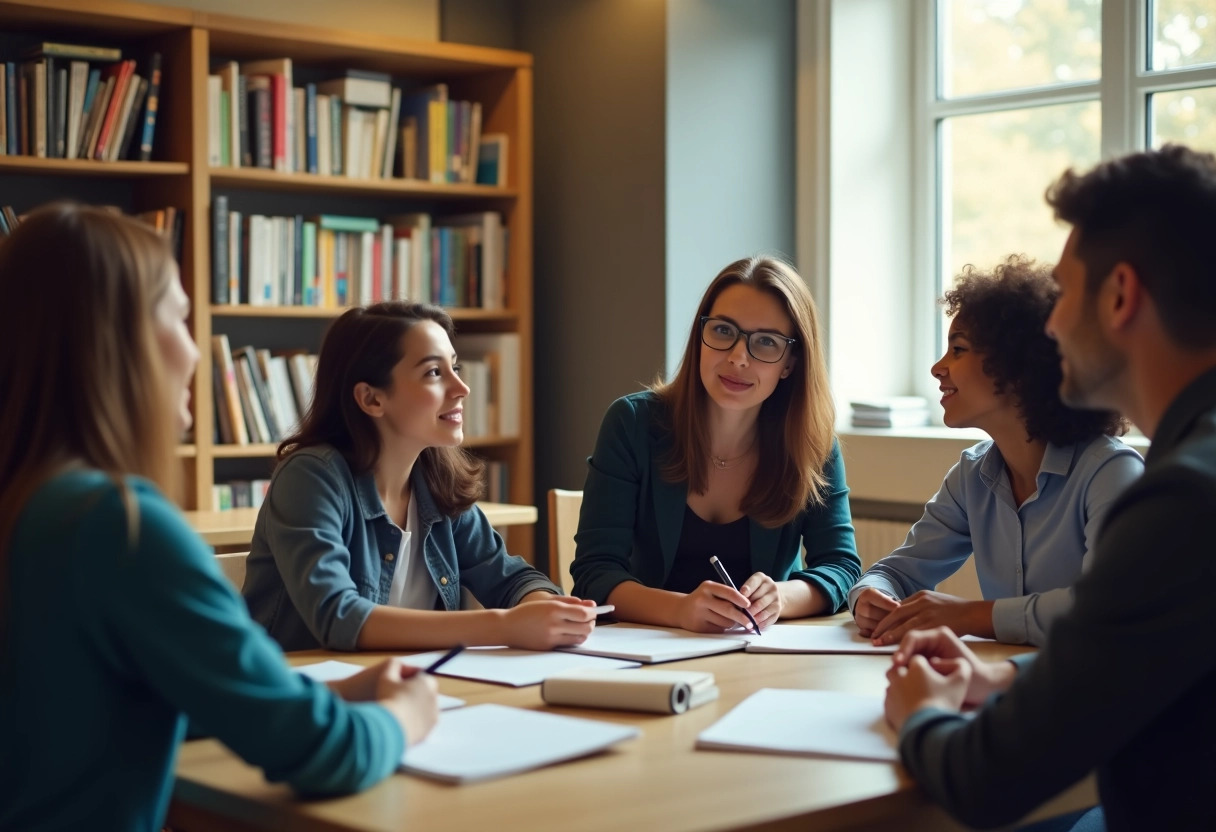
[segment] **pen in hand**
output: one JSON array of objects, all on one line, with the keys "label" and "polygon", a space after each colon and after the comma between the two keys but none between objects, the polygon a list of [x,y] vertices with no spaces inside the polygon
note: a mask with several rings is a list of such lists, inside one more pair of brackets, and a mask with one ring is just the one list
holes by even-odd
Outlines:
[{"label": "pen in hand", "polygon": [[[709,560],[711,564],[723,582],[731,588],[738,591],[733,581],[719,560],[716,556],[711,556]],[[759,635],[761,631],[755,619],[745,607],[734,606],[746,615],[756,634]]]},{"label": "pen in hand", "polygon": [[449,650],[442,656],[422,671],[425,673],[432,674],[449,661],[454,658],[467,647],[463,644],[458,644]]}]

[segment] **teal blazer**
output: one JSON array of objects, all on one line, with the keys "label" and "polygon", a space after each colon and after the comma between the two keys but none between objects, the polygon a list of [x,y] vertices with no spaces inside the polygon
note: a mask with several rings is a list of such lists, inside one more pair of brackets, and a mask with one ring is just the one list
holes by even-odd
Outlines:
[{"label": "teal blazer", "polygon": [[[603,421],[586,479],[571,573],[574,579],[573,595],[603,603],[618,584],[632,580],[654,588],[664,587],[678,548],[688,494],[688,483],[664,481],[660,470],[671,443],[670,433],[663,426],[661,404],[655,395],[648,391],[619,398],[610,406]],[[843,462],[836,442],[824,470],[828,488],[823,506],[809,506],[788,524],[770,529],[750,520],[751,572],[764,572],[775,580],[803,579],[811,583],[830,599],[833,613],[845,608],[848,591],[862,573],[852,525]],[[805,563],[801,563],[801,547],[806,546]]]}]

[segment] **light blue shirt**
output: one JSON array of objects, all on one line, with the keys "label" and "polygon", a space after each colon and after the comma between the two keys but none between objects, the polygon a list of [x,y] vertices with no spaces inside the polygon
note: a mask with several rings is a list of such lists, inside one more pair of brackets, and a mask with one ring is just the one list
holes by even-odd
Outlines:
[{"label": "light blue shirt", "polygon": [[1110,505],[1144,470],[1140,454],[1116,438],[1101,436],[1086,443],[1064,446],[1048,445],[1036,479],[1037,489],[1020,507],[1016,505],[1001,452],[990,439],[963,451],[959,462],[950,469],[938,493],[927,503],[922,518],[913,525],[903,545],[871,567],[848,594],[850,610],[862,590],[871,586],[900,600],[935,586],[958,570],[972,553],[983,599],[994,600],[993,627],[999,642],[1043,645],[1050,624],[1072,605],[1072,585],[1087,568],[1089,557]]}]

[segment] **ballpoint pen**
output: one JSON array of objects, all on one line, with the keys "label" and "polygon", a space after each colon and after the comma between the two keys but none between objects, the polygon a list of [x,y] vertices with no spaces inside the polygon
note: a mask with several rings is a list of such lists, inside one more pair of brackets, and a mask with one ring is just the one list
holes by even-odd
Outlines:
[{"label": "ballpoint pen", "polygon": [[[724,567],[716,556],[711,556],[709,560],[712,565],[721,579],[725,584],[738,591],[736,586]],[[734,606],[746,615],[756,634],[759,635],[761,631],[756,621],[749,611],[745,608],[736,605]]]},{"label": "ballpoint pen", "polygon": [[428,674],[432,674],[443,665],[455,657],[467,647],[463,644],[458,644],[449,650],[442,656],[422,671]]}]

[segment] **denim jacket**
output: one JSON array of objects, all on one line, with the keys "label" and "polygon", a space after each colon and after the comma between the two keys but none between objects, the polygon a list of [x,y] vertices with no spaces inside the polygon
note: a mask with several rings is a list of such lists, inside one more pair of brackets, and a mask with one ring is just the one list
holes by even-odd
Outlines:
[{"label": "denim jacket", "polygon": [[[375,606],[387,603],[402,533],[387,517],[370,472],[355,476],[340,451],[325,445],[295,451],[277,468],[256,523],[242,592],[252,615],[286,650],[315,649],[355,650],[360,630]],[[528,593],[539,590],[561,593],[553,583],[519,557],[507,555],[503,541],[476,506],[454,517],[443,516],[436,506],[418,465],[409,478],[419,518],[419,554],[436,588],[442,609],[453,610],[460,608],[462,582],[485,608],[513,607]]]}]

